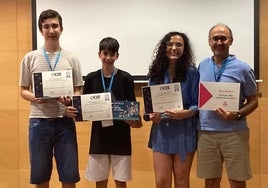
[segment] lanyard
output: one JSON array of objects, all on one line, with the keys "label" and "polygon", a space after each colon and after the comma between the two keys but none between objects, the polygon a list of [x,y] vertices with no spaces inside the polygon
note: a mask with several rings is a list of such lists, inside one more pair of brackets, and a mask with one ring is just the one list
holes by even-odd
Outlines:
[{"label": "lanyard", "polygon": [[103,88],[105,92],[111,92],[112,85],[114,78],[114,70],[112,73],[111,78],[108,89],[106,88],[104,78],[103,72],[101,69],[101,75]]},{"label": "lanyard", "polygon": [[48,64],[51,71],[54,71],[56,67],[56,66],[58,63],[60,57],[61,51],[57,54],[54,66],[53,67],[52,69],[51,63],[47,54],[45,48],[43,48],[43,53],[45,57],[46,61]]},{"label": "lanyard", "polygon": [[219,82],[220,78],[223,73],[225,69],[227,64],[228,58],[227,58],[223,63],[220,69],[216,72],[216,66],[214,62],[212,60],[212,69],[214,76],[216,82]]}]

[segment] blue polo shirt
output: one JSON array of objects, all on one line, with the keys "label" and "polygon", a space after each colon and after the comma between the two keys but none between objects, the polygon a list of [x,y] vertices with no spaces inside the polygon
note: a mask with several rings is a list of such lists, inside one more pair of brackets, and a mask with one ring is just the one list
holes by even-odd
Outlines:
[{"label": "blue polo shirt", "polygon": [[[255,76],[253,71],[249,65],[239,60],[234,55],[230,55],[225,61],[225,65],[224,69],[220,70],[215,64],[212,58],[205,59],[199,64],[200,82],[223,82],[236,83],[240,83],[240,95],[239,108],[241,108],[246,97],[257,93],[257,88]],[[217,115],[215,111],[200,110],[199,113],[200,120],[199,118],[198,128],[199,130],[216,131],[231,131],[246,130],[248,129],[246,119],[247,118],[243,116],[241,120],[226,121]],[[215,74],[220,71],[219,75]]]}]

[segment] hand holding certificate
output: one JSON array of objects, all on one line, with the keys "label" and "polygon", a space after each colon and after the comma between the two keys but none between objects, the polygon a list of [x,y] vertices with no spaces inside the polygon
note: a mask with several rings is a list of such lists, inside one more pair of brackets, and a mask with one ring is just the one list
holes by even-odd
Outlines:
[{"label": "hand holding certificate", "polygon": [[42,98],[46,99],[51,98],[56,98],[60,96],[72,96],[74,91],[73,90],[73,85],[72,70],[63,70],[61,71],[53,71],[37,72],[33,74],[33,81],[34,89],[33,87],[35,97],[38,98]]},{"label": "hand holding certificate", "polygon": [[221,107],[229,111],[238,111],[239,109],[239,103],[240,87],[240,83],[236,83],[216,82],[200,82],[199,87],[199,110],[214,110],[218,107]]},{"label": "hand holding certificate", "polygon": [[106,93],[86,94],[78,96],[73,96],[73,107],[77,109],[78,111],[76,118],[77,121],[89,120],[94,121],[106,120],[110,120],[113,118],[112,111],[111,94],[112,93],[108,92]]},{"label": "hand holding certificate", "polygon": [[77,109],[78,111],[76,118],[77,121],[89,120],[92,121],[115,120],[139,120],[140,116],[139,115],[139,109],[140,107],[139,102],[133,101],[113,101],[113,103],[111,99],[111,95],[110,91],[105,93],[86,94],[78,96],[73,96],[73,107]]},{"label": "hand holding certificate", "polygon": [[142,87],[143,99],[144,100],[145,114],[151,113],[154,112],[159,112],[161,113],[166,111],[169,110],[183,109],[183,105],[180,82],[177,83],[163,84],[151,86]]}]

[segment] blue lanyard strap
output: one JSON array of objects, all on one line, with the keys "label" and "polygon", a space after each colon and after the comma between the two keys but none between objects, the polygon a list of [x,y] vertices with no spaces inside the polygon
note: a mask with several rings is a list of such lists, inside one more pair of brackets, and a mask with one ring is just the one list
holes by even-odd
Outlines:
[{"label": "blue lanyard strap", "polygon": [[216,66],[214,61],[212,61],[212,69],[214,76],[216,82],[219,82],[220,78],[224,71],[225,70],[228,59],[228,57],[223,63],[220,69],[216,72]]},{"label": "blue lanyard strap", "polygon": [[57,54],[54,66],[53,67],[52,69],[51,63],[47,54],[45,48],[43,48],[43,53],[45,57],[46,61],[48,64],[51,71],[54,71],[56,67],[56,66],[58,63],[60,57],[61,51]]},{"label": "blue lanyard strap", "polygon": [[111,76],[111,78],[108,89],[106,88],[104,78],[103,72],[101,69],[101,75],[103,88],[105,92],[111,92],[112,85],[114,78],[114,69]]}]

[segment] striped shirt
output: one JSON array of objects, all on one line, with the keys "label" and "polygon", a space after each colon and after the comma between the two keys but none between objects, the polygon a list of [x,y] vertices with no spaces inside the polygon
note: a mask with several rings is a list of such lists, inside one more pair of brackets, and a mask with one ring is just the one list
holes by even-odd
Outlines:
[{"label": "striped shirt", "polygon": [[[33,87],[32,78],[34,72],[51,71],[48,63],[43,53],[43,48],[36,50],[32,51],[26,54],[22,60],[21,64],[20,77],[19,86],[30,86],[31,92]],[[72,70],[73,79],[73,83],[74,87],[81,86],[83,85],[83,81],[80,63],[76,55],[68,51],[61,49],[62,50],[54,53],[47,53],[52,68],[54,66],[57,56],[59,52],[60,54],[59,60],[54,70]],[[33,102],[30,103],[30,118],[47,118],[62,117],[65,113],[65,106],[59,101],[55,100],[44,104],[40,104]]]}]

